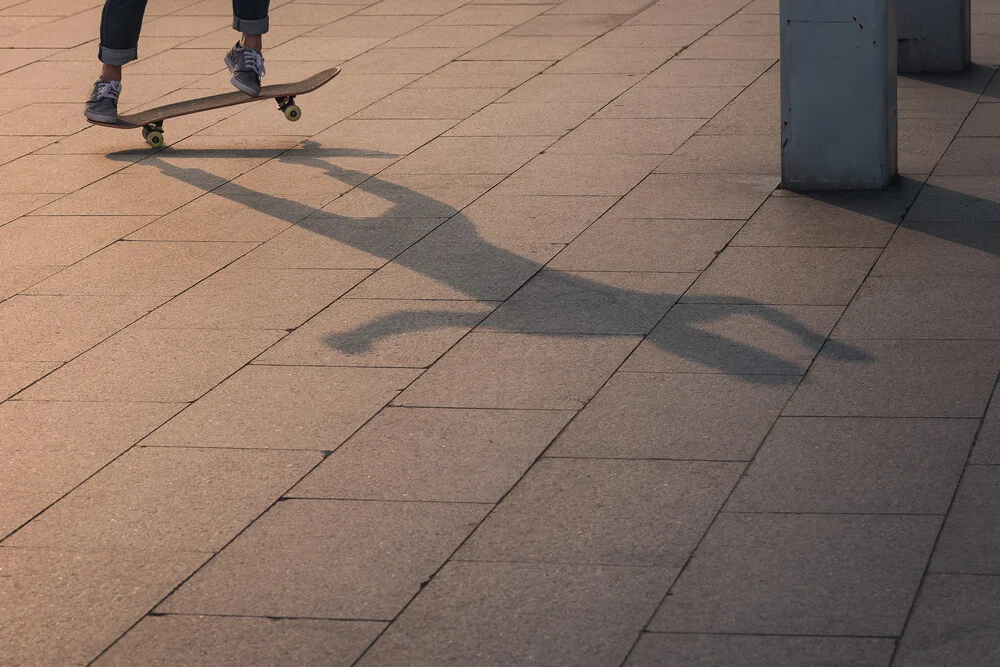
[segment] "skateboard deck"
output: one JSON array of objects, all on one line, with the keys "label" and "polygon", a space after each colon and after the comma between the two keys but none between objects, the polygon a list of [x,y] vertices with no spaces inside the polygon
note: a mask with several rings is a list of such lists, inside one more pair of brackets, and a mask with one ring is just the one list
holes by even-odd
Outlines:
[{"label": "skateboard deck", "polygon": [[297,121],[301,116],[301,110],[295,103],[295,96],[311,92],[326,84],[340,73],[340,67],[334,67],[322,71],[301,81],[288,83],[262,86],[259,96],[253,97],[240,91],[236,91],[208,96],[161,106],[131,114],[120,115],[117,123],[109,124],[90,121],[92,124],[119,129],[133,129],[142,128],[144,138],[151,147],[158,148],[163,145],[163,121],[172,118],[271,98],[277,100],[279,108],[289,121]]}]

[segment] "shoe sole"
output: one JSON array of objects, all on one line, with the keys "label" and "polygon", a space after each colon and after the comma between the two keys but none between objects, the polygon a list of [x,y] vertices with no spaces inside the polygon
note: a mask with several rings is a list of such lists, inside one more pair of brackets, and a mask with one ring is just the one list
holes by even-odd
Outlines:
[{"label": "shoe sole", "polygon": [[87,120],[98,123],[109,124],[116,124],[120,121],[117,115],[111,116],[92,112],[85,109],[84,114]]},{"label": "shoe sole", "polygon": [[244,83],[234,76],[230,81],[232,85],[242,92],[252,97],[258,97],[260,94],[260,88],[253,88]]}]

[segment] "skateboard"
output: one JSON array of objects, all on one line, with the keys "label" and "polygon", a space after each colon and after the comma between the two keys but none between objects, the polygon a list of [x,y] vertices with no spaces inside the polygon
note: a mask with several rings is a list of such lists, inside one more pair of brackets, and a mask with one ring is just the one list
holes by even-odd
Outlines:
[{"label": "skateboard", "polygon": [[142,134],[148,145],[153,148],[161,148],[164,144],[163,121],[172,118],[271,98],[275,99],[280,110],[289,121],[298,121],[302,114],[300,107],[295,104],[295,97],[315,90],[326,84],[340,73],[340,67],[332,67],[298,82],[262,86],[259,97],[252,97],[240,91],[234,91],[170,104],[132,114],[120,115],[117,123],[112,124],[89,121],[93,124],[120,129],[131,129],[142,128]]}]

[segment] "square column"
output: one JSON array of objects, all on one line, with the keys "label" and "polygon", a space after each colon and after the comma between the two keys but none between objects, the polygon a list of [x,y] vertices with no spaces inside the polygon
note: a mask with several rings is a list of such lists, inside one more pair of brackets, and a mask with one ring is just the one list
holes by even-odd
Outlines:
[{"label": "square column", "polygon": [[900,73],[954,73],[963,71],[971,65],[971,0],[897,0],[897,24],[899,45],[898,64]]},{"label": "square column", "polygon": [[897,175],[897,103],[896,88],[897,50],[895,0],[780,0],[781,35],[782,186],[792,190],[864,190],[888,188]]}]

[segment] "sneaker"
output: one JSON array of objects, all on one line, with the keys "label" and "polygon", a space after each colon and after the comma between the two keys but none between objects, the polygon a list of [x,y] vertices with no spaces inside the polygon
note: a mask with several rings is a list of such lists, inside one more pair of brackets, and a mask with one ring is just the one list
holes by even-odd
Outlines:
[{"label": "sneaker", "polygon": [[226,54],[225,59],[227,67],[232,74],[231,83],[242,92],[255,97],[260,94],[261,80],[265,73],[264,61],[260,52],[250,48],[243,47],[238,41],[233,48]]},{"label": "sneaker", "polygon": [[84,114],[88,120],[96,123],[113,124],[118,124],[118,101],[122,88],[121,81],[105,80],[98,80],[95,84],[90,97],[86,103]]}]

